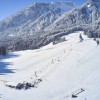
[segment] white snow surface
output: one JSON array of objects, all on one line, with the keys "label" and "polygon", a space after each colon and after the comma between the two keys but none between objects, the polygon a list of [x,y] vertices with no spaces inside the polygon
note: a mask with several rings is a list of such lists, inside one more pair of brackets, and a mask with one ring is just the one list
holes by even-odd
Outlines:
[{"label": "white snow surface", "polygon": [[[36,50],[30,50],[15,52],[11,53],[4,57],[0,57],[0,67],[5,66],[4,71],[8,69],[15,73],[5,72],[3,73],[1,68],[0,79],[0,100],[99,100],[100,98],[100,46],[97,46],[96,42],[92,39],[87,38],[83,33],[83,32],[75,32],[77,33],[70,34],[66,36],[65,36],[67,41],[54,45],[51,43],[48,45]],[[35,77],[34,73],[36,70],[37,74],[38,78],[42,78],[43,81],[39,84],[38,84],[37,88],[32,88],[28,90],[18,90],[9,88],[4,85],[6,84],[10,84],[14,85],[24,81],[31,82],[33,82],[37,77]],[[71,97],[73,93],[76,94],[82,89],[86,90],[79,94],[77,98],[73,98]],[[79,37],[79,33],[81,33],[84,39],[81,43]]]}]

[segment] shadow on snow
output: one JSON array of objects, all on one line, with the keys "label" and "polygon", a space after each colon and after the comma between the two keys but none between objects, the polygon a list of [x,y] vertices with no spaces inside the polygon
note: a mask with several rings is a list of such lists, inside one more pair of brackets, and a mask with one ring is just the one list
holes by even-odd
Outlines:
[{"label": "shadow on snow", "polygon": [[5,56],[1,56],[0,59],[0,75],[4,75],[10,73],[14,73],[14,70],[16,69],[11,69],[7,67],[10,65],[12,65],[12,62],[5,62],[2,60],[13,58],[20,56],[12,53],[10,54],[9,54]]}]

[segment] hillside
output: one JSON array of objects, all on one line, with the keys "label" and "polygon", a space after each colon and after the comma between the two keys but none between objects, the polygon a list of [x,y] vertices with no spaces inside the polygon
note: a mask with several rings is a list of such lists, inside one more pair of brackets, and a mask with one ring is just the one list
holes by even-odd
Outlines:
[{"label": "hillside", "polygon": [[35,32],[42,31],[47,27],[49,26],[57,19],[66,11],[68,11],[74,8],[74,4],[69,2],[63,2],[65,3],[59,2],[52,3],[54,2],[50,3],[36,3],[32,4],[27,7],[23,9],[22,9],[14,14],[1,21],[0,22],[0,35],[3,36],[13,36],[20,35],[20,37],[23,33],[25,35],[30,34],[34,34]]},{"label": "hillside", "polygon": [[[1,100],[52,100],[81,100],[99,100],[100,96],[99,85],[100,87],[100,60],[99,62],[100,56],[100,46],[96,44],[96,42],[92,39],[86,37],[88,36],[83,35],[83,32],[75,32],[77,33],[73,33],[66,36],[65,37],[67,41],[54,45],[51,43],[39,49],[34,50],[30,50],[15,52],[11,53],[4,57],[0,57],[0,68],[0,94]],[[19,83],[24,81],[33,83],[37,78],[41,78],[42,82],[38,84],[35,88],[31,88],[25,91],[24,89],[22,90],[11,89],[11,88],[5,86],[5,84],[15,85]],[[81,33],[84,40],[80,43],[79,37],[80,33]],[[77,94],[77,98],[71,98],[72,94]],[[37,77],[36,78],[35,71],[37,75]],[[85,90],[82,92],[80,91]]]},{"label": "hillside", "polygon": [[70,11],[65,13],[52,24],[45,30],[51,30],[52,28],[52,31],[59,30],[63,30],[76,27],[79,28],[81,28],[83,30],[94,31],[94,32],[99,34],[100,32],[97,32],[97,29],[100,29],[100,0],[86,0],[88,1],[81,6],[74,9]]},{"label": "hillside", "polygon": [[0,22],[0,46],[3,45],[6,47],[8,52],[11,51],[16,51],[32,49],[36,49],[48,44],[51,42],[55,41],[56,38],[64,35],[69,34],[72,32],[79,31],[83,31],[90,37],[100,37],[100,0],[89,0],[81,6],[80,7],[76,7],[73,3],[63,2],[42,3],[36,3],[29,6],[16,13],[9,17],[1,21]]}]

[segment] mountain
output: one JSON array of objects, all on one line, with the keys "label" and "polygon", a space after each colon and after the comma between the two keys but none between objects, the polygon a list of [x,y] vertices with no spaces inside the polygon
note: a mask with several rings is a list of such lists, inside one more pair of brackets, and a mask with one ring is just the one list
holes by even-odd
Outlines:
[{"label": "mountain", "polygon": [[65,3],[59,2],[53,3],[55,2],[49,3],[37,3],[30,6],[22,10],[8,18],[0,22],[0,35],[1,33],[0,45],[4,45],[6,46],[8,51],[11,50],[15,51],[16,50],[36,49],[48,44],[63,36],[64,35],[66,35],[76,31],[83,31],[90,37],[100,37],[100,0],[89,0],[81,6],[79,7],[75,7],[73,3],[63,2]]},{"label": "mountain", "polygon": [[9,17],[1,21],[0,22],[0,33],[1,37],[3,35],[8,36],[6,35],[11,36],[25,34],[30,34],[28,33],[33,34],[35,32],[41,31],[43,30],[50,25],[57,19],[66,11],[68,11],[73,8],[74,8],[74,4],[69,2],[63,2],[65,3],[59,2],[55,2],[50,3],[36,3],[32,4],[29,6],[16,13]]},{"label": "mountain", "polygon": [[56,30],[64,30],[70,28],[78,27],[83,29],[87,29],[88,30],[92,28],[92,29],[96,31],[97,28],[100,28],[100,0],[88,0],[86,3],[79,7],[70,11],[65,13],[50,26],[45,30],[49,30],[51,29],[55,31]]}]

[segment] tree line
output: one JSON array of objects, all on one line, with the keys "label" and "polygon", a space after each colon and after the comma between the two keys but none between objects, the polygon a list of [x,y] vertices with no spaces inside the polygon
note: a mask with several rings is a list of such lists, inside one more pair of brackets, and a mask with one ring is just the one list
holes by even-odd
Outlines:
[{"label": "tree line", "polygon": [[2,56],[6,55],[7,51],[6,53],[6,47],[4,46],[0,46],[0,55],[4,55]]}]

